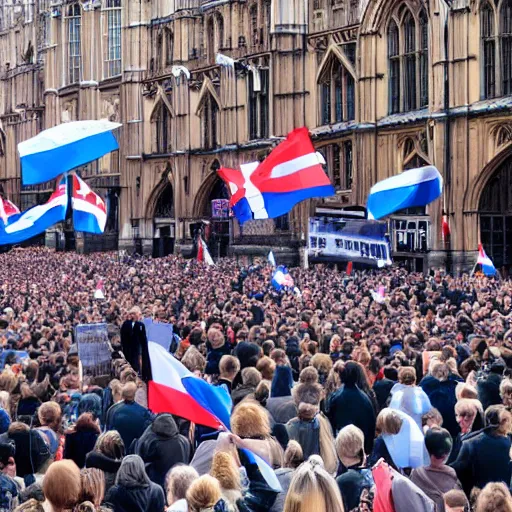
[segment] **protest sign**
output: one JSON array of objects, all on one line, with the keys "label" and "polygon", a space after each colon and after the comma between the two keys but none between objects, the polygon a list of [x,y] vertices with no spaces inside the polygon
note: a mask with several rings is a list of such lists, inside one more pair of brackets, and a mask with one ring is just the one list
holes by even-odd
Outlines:
[{"label": "protest sign", "polygon": [[108,326],[105,322],[98,324],[84,324],[78,325],[75,329],[75,337],[77,344],[79,358],[82,364],[84,376],[95,376],[107,375],[111,373],[111,353],[108,340]]},{"label": "protest sign", "polygon": [[173,338],[173,325],[169,323],[155,322],[152,318],[147,318],[143,320],[146,330],[146,334],[148,341],[151,341],[157,343],[163,347],[164,347],[166,351],[169,351]]},{"label": "protest sign", "polygon": [[4,369],[6,362],[8,356],[12,364],[21,364],[24,360],[28,360],[29,356],[26,351],[4,350],[0,354],[0,371]]}]

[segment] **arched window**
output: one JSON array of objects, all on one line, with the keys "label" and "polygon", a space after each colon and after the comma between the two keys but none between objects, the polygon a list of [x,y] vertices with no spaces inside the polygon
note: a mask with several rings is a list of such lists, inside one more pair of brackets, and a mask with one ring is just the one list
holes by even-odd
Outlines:
[{"label": "arched window", "polygon": [[206,94],[202,108],[202,121],[203,143],[203,147],[206,149],[215,149],[218,145],[218,119],[219,107],[214,97],[210,94]]},{"label": "arched window", "polygon": [[496,33],[495,28],[495,12],[493,7],[489,2],[485,2],[481,9],[481,33],[483,64],[483,94],[484,98],[494,98],[496,95],[496,44],[495,37]]},{"label": "arched window", "polygon": [[154,112],[151,119],[154,124],[154,151],[158,154],[168,154],[171,150],[171,115],[167,107],[162,100]]},{"label": "arched window", "polygon": [[121,74],[121,0],[105,0],[103,7],[103,19],[105,39],[105,77],[108,78]]},{"label": "arched window", "polygon": [[401,4],[390,20],[387,33],[388,41],[388,65],[389,109],[390,113],[405,112],[428,106],[428,50],[429,34],[428,19],[424,10],[419,11],[417,19],[405,4]]},{"label": "arched window", "polygon": [[219,12],[216,16],[217,32],[217,50],[224,48],[225,44],[224,22],[223,17]]},{"label": "arched window", "polygon": [[353,76],[346,69],[337,58],[332,57],[324,68],[318,83],[319,87],[320,105],[320,124],[325,125],[337,123],[345,121],[353,120],[355,116],[355,85]]},{"label": "arched window", "polygon": [[174,43],[174,34],[172,30],[168,28],[165,32],[166,36],[166,40],[165,59],[166,65],[168,66],[172,65],[173,61]]},{"label": "arched window", "polygon": [[249,13],[250,19],[250,31],[251,29],[250,38],[251,43],[254,47],[260,44],[259,32],[258,15],[258,4],[253,4],[250,9]]},{"label": "arched window", "polygon": [[500,11],[500,34],[501,56],[502,91],[501,92],[502,95],[508,95],[512,94],[512,0],[503,0]]},{"label": "arched window", "polygon": [[215,61],[215,36],[214,21],[213,17],[208,19],[207,26],[207,51],[208,59],[211,63]]},{"label": "arched window", "polygon": [[67,82],[69,84],[80,82],[81,78],[81,11],[79,3],[68,5],[66,13],[67,33],[68,37],[67,46],[67,61],[68,65]]}]

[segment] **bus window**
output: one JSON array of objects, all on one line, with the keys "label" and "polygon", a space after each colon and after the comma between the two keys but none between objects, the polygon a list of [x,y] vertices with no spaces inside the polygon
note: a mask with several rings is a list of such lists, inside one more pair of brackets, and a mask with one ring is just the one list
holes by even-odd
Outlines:
[{"label": "bus window", "polygon": [[376,244],[370,244],[370,253],[372,258],[376,258],[377,254],[376,253]]},{"label": "bus window", "polygon": [[376,247],[376,256],[378,260],[382,259],[381,249],[381,245],[379,244],[377,244]]},{"label": "bus window", "polygon": [[388,258],[387,253],[387,249],[385,244],[382,244],[381,247],[382,254],[382,258],[383,260],[387,260]]},{"label": "bus window", "polygon": [[359,249],[359,242],[355,241],[354,242],[354,251],[357,251],[358,253]]},{"label": "bus window", "polygon": [[353,245],[352,241],[346,241],[346,248],[348,251],[352,251],[353,249]]},{"label": "bus window", "polygon": [[316,249],[318,245],[318,241],[317,237],[310,237],[310,244],[311,248]]},{"label": "bus window", "polygon": [[321,249],[325,249],[326,247],[326,238],[320,237],[319,240],[319,248]]},{"label": "bus window", "polygon": [[338,239],[335,239],[336,247],[336,248],[341,249],[343,249],[343,241],[344,240],[336,238]]}]

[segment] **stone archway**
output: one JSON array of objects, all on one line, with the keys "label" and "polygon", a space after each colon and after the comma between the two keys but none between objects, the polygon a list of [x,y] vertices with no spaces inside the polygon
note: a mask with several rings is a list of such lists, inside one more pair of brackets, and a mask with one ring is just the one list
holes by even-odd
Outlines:
[{"label": "stone archway", "polygon": [[147,218],[152,219],[153,225],[153,257],[157,258],[166,256],[174,252],[176,227],[173,183],[164,172],[162,180],[155,188],[148,202],[147,213]]}]

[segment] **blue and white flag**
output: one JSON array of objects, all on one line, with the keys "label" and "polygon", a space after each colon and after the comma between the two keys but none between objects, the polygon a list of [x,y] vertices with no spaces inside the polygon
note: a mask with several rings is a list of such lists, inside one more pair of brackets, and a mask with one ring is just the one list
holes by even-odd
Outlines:
[{"label": "blue and white flag", "polygon": [[68,205],[67,182],[64,177],[46,204],[35,206],[20,214],[10,216],[6,225],[0,222],[0,245],[13,245],[27,240],[41,234],[54,225],[65,220]]},{"label": "blue and white flag", "polygon": [[433,165],[421,168],[409,170],[385,180],[379,182],[371,188],[367,203],[368,215],[369,219],[381,219],[405,208],[426,206],[442,195],[443,185],[443,180],[438,170]]},{"label": "blue and white flag", "polygon": [[274,268],[276,265],[276,261],[274,256],[273,251],[270,251],[268,255],[268,261]]},{"label": "blue and white flag", "polygon": [[17,145],[21,161],[22,175],[22,185],[31,185],[49,181],[66,172],[97,159],[119,148],[118,143],[112,131],[118,128],[122,125],[104,120],[93,120],[91,121],[78,121],[62,124],[43,131],[34,137]]},{"label": "blue and white flag", "polygon": [[289,273],[287,268],[281,264],[276,270],[273,275],[272,282],[273,287],[278,291],[280,291],[284,288],[294,288],[294,281],[292,277]]}]

